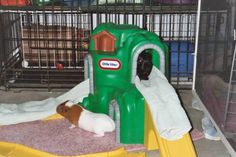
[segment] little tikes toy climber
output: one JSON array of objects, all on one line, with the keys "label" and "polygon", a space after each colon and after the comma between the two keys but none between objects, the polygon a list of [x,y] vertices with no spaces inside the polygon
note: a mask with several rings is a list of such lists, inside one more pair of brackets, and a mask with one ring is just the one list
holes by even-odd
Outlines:
[{"label": "little tikes toy climber", "polygon": [[153,121],[148,107],[145,103],[144,98],[136,88],[134,84],[134,80],[137,73],[137,63],[138,57],[142,52],[152,54],[152,62],[155,67],[159,68],[161,72],[168,76],[168,50],[165,44],[162,43],[158,36],[153,33],[143,30],[135,26],[127,25],[117,25],[109,23],[110,24],[101,24],[93,32],[89,47],[90,54],[87,57],[85,61],[85,73],[86,78],[90,78],[90,94],[82,103],[84,107],[94,112],[100,112],[112,115],[116,121],[116,128],[117,142],[126,143],[144,143],[148,149],[152,149],[159,148],[162,156],[189,157],[196,156],[189,135],[185,135],[181,140],[173,141],[168,141],[160,137],[153,125]]},{"label": "little tikes toy climber", "polygon": [[145,115],[144,112],[145,102],[143,97],[134,85],[134,77],[136,76],[137,66],[137,61],[139,54],[145,51],[152,53],[153,63],[155,66],[161,68],[162,72],[167,74],[168,56],[167,49],[165,46],[155,34],[141,29],[135,26],[127,25],[103,24],[95,29],[92,35],[92,38],[90,42],[89,49],[90,54],[88,57],[89,63],[88,67],[90,70],[88,75],[91,81],[90,87],[95,87],[91,89],[91,93],[88,98],[84,99],[83,103],[84,107],[94,112],[100,112],[108,114],[109,112],[109,106],[114,99],[119,106],[120,128],[119,134],[121,143],[144,143],[144,119]]}]

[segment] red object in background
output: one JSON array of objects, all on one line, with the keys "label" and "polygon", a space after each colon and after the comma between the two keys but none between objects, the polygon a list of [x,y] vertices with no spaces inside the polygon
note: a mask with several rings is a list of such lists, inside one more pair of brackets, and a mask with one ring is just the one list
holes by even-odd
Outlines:
[{"label": "red object in background", "polygon": [[80,45],[82,49],[88,50],[88,45],[89,41],[88,41],[90,37],[90,31],[82,28],[79,28],[77,32],[78,44],[79,45]]},{"label": "red object in background", "polygon": [[29,0],[0,0],[0,6],[19,6],[17,7],[27,6],[31,5],[31,1]]},{"label": "red object in background", "polygon": [[56,66],[57,70],[62,70],[64,67],[64,63],[59,61]]}]

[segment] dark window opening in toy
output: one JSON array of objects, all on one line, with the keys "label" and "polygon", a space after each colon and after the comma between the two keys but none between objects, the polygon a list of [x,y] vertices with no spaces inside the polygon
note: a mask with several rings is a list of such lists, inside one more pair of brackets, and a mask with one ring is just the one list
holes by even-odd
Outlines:
[{"label": "dark window opening in toy", "polygon": [[93,35],[94,43],[94,50],[106,52],[110,52],[114,53],[115,51],[115,44],[116,38],[112,35],[106,31],[103,31],[99,33],[94,36]]},{"label": "dark window opening in toy", "polygon": [[141,52],[138,58],[137,69],[137,75],[139,76],[140,80],[147,80],[150,78],[148,78],[151,72],[153,66],[152,59],[152,55],[150,51],[151,50],[143,50],[145,51]]}]

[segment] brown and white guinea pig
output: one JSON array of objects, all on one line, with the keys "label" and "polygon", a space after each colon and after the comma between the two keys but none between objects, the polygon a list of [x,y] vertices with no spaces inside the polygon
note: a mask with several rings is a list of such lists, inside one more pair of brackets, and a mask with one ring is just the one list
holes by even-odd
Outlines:
[{"label": "brown and white guinea pig", "polygon": [[96,113],[91,112],[82,107],[81,105],[77,104],[76,105],[72,102],[70,101],[66,101],[58,106],[57,109],[57,113],[58,113],[64,117],[69,120],[70,123],[72,123],[72,126],[69,128],[73,128],[77,126],[87,131],[95,133],[97,135],[93,135],[96,137],[100,137],[104,136],[104,133],[107,132],[111,132],[115,130],[115,124],[113,120],[108,116],[106,114]]}]

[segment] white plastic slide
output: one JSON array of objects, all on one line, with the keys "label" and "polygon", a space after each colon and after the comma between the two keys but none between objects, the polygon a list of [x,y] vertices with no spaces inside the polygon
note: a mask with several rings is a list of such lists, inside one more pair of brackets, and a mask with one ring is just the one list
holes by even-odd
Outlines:
[{"label": "white plastic slide", "polygon": [[0,104],[0,125],[7,125],[20,123],[43,119],[48,117],[56,113],[56,108],[59,104],[68,100],[73,101],[71,102],[77,103],[82,101],[84,97],[87,97],[89,93],[89,79],[87,79],[76,86],[69,91],[62,95],[56,98],[49,98],[45,100],[39,101],[31,101],[20,104]]},{"label": "white plastic slide", "polygon": [[180,103],[180,101],[173,87],[170,85],[168,81],[162,73],[155,67],[153,67],[152,71],[149,77],[149,80],[145,81],[144,80],[140,80],[138,76],[136,76],[135,80],[135,84],[137,88],[141,93],[144,97],[148,104],[152,115],[155,126],[159,133],[162,138],[169,140],[176,140],[180,139],[187,133],[188,133],[191,128],[191,125],[187,116],[185,112]]}]

